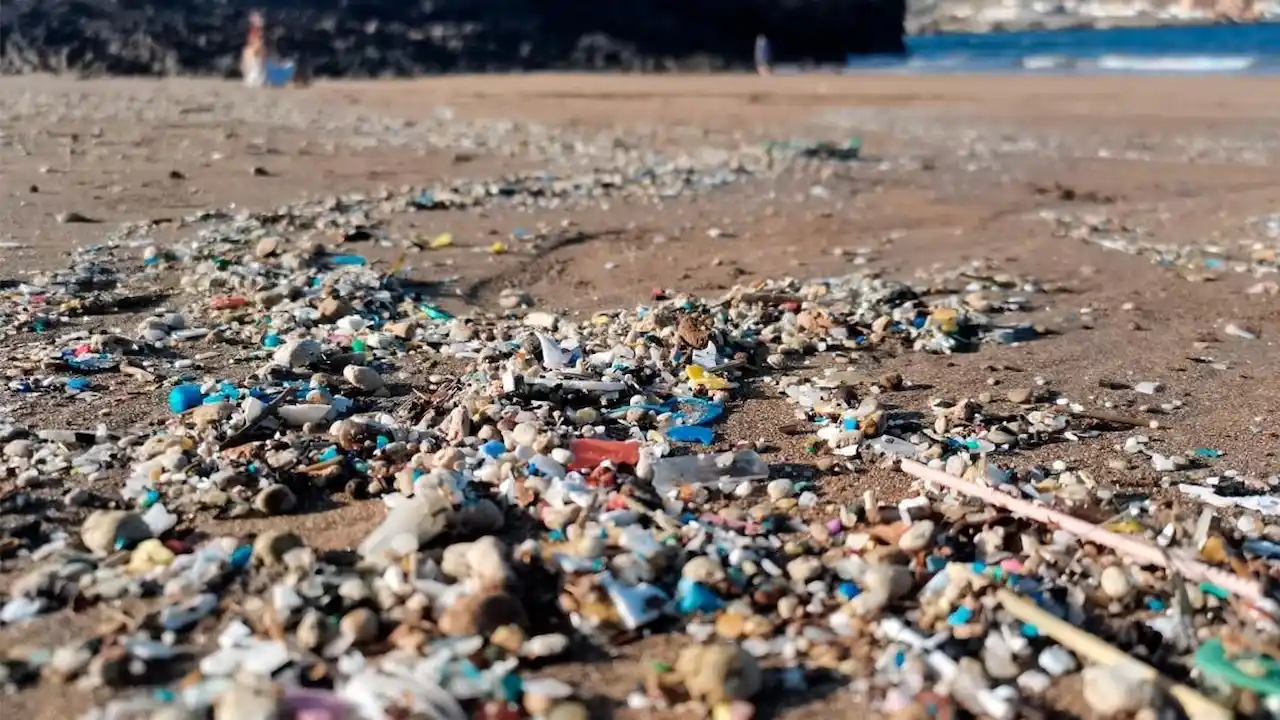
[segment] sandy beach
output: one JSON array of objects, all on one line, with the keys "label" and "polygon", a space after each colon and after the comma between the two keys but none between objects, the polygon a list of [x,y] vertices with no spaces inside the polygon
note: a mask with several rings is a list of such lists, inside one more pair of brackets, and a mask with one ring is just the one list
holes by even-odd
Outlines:
[{"label": "sandy beach", "polygon": [[[1280,397],[1275,254],[1280,245],[1279,80],[1267,78],[527,75],[376,82],[319,82],[310,87],[258,92],[223,81],[0,78],[0,266],[5,280],[28,281],[34,272],[63,267],[71,249],[96,242],[121,223],[181,217],[210,207],[261,211],[311,198],[432,185],[456,178],[491,180],[542,170],[566,177],[610,166],[622,173],[683,158],[744,157],[769,143],[862,141],[857,161],[797,163],[718,187],[691,188],[666,199],[642,192],[522,207],[503,205],[392,216],[387,225],[405,238],[452,234],[452,247],[406,256],[413,277],[445,284],[438,304],[454,314],[498,312],[502,291],[523,291],[541,308],[574,317],[651,302],[656,291],[713,295],[772,277],[820,278],[870,270],[907,281],[972,262],[972,273],[1033,278],[1046,292],[1015,317],[1052,331],[1038,341],[948,356],[909,352],[865,364],[866,373],[898,372],[910,385],[893,403],[926,408],[931,398],[1002,397],[1013,388],[1050,386],[1060,396],[1152,420],[1148,435],[1165,453],[1221,452],[1221,466],[1256,479],[1275,474]],[[157,427],[167,419],[166,389],[113,374],[100,380],[100,400],[88,404],[55,394],[5,392],[0,400],[13,420],[35,427]],[[317,548],[348,548],[367,534],[383,513],[377,500],[353,500],[327,511],[268,518],[193,517],[202,532],[247,535],[286,526]],[[1148,462],[1116,463],[1124,434],[1082,442],[1058,442],[1018,452],[1019,465],[1064,462],[1121,491],[1168,497],[1169,481]],[[590,688],[615,717],[659,717],[625,708],[625,699],[651,662],[669,655],[678,638],[657,635],[620,648],[616,659],[551,665],[546,673]],[[724,443],[763,440],[777,449],[768,462],[812,465],[801,438],[784,432],[796,407],[764,392],[734,407],[723,427]],[[11,655],[60,643],[145,608],[147,601],[131,599],[74,612],[66,609],[0,629],[0,646]],[[43,683],[0,700],[7,718],[70,718],[111,693]],[[764,717],[842,717],[861,699],[837,682],[759,703]],[[822,477],[823,502],[850,502],[871,487],[886,498],[906,493],[907,476],[869,463],[857,472]],[[572,228],[575,239],[539,252],[489,253],[493,244],[539,228]],[[1073,716],[1090,716],[1071,677],[1056,683],[1045,706]],[[142,313],[85,318],[83,329],[134,328]],[[23,358],[31,333],[11,332],[0,342],[0,357]],[[405,248],[367,244],[359,252],[375,262],[396,263]],[[17,556],[0,562],[0,587],[7,586],[28,567]],[[86,511],[58,506],[50,520],[73,528]],[[163,224],[154,235],[160,246],[185,236],[181,224]],[[1125,389],[1144,380],[1161,383],[1161,394],[1147,397]],[[92,490],[109,499],[116,486],[106,480]],[[210,374],[236,372],[229,364],[204,368]],[[61,486],[38,490],[56,499],[68,491]],[[72,211],[94,222],[65,222]]]}]

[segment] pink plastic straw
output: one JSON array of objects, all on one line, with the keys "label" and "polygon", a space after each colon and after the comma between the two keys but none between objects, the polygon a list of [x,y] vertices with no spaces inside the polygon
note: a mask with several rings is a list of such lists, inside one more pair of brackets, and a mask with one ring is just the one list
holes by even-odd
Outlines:
[{"label": "pink plastic straw", "polygon": [[1280,617],[1280,606],[1266,595],[1258,583],[1197,561],[1183,551],[1165,550],[1136,539],[1107,530],[1095,524],[996,490],[957,478],[914,461],[904,459],[900,465],[904,471],[921,479],[982,500],[1028,518],[1059,527],[1085,540],[1107,546],[1143,564],[1165,567],[1197,582],[1205,582],[1221,587],[1242,598],[1261,611],[1274,618]]}]

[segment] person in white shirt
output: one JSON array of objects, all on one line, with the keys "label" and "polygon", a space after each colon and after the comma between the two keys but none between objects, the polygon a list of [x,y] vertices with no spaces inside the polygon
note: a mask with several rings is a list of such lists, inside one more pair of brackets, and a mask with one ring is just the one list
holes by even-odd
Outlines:
[{"label": "person in white shirt", "polygon": [[754,58],[755,64],[758,74],[763,75],[768,75],[772,74],[771,48],[767,37],[763,34],[759,34],[756,39],[755,43]]}]

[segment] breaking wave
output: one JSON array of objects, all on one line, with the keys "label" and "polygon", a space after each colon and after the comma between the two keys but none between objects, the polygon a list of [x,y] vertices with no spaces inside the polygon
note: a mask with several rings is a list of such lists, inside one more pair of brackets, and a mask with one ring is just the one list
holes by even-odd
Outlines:
[{"label": "breaking wave", "polygon": [[946,34],[908,38],[906,56],[850,56],[843,72],[952,73],[1141,74],[1271,74],[1280,71],[1280,23],[1261,23],[1244,25],[1177,26],[1144,28],[1095,29],[969,34]]}]

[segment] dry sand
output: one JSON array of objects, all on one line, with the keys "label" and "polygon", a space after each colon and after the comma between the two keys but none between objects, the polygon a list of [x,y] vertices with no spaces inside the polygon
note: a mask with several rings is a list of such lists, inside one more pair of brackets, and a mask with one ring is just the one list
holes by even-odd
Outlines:
[{"label": "dry sand", "polygon": [[[5,278],[62,264],[69,248],[93,241],[117,222],[178,215],[231,204],[255,209],[317,196],[573,163],[573,153],[560,149],[546,162],[545,135],[519,127],[511,137],[535,138],[508,153],[436,143],[429,136],[444,107],[461,122],[508,120],[589,134],[609,130],[630,144],[672,151],[786,138],[864,138],[866,160],[817,175],[796,173],[676,199],[663,207],[620,201],[583,210],[442,212],[410,217],[406,231],[453,234],[458,246],[421,273],[455,276],[466,297],[446,301],[453,310],[493,306],[502,287],[524,288],[544,307],[580,311],[642,303],[655,287],[709,293],[764,277],[836,275],[853,271],[852,250],[872,247],[871,266],[908,279],[917,269],[989,257],[1003,271],[1035,276],[1060,291],[1028,317],[1061,332],[1043,341],[947,358],[911,353],[868,371],[898,370],[919,388],[895,400],[906,406],[1029,385],[1039,375],[1064,395],[1139,413],[1133,392],[1102,389],[1102,380],[1159,380],[1167,389],[1153,403],[1180,401],[1186,405],[1153,434],[1170,453],[1208,446],[1225,452],[1225,466],[1261,477],[1275,472],[1279,319],[1273,296],[1245,294],[1255,278],[1228,273],[1212,282],[1056,233],[1043,211],[1083,213],[1142,228],[1152,240],[1176,245],[1266,238],[1251,220],[1280,210],[1274,118],[1280,115],[1280,83],[1271,79],[994,77],[657,77],[532,75],[381,82],[326,82],[307,88],[260,93],[213,81],[0,79],[0,240],[20,245],[0,250]],[[163,417],[163,390],[138,390],[123,378],[110,384],[111,407],[85,409],[62,400],[0,392],[0,400],[25,422],[120,426]],[[300,527],[312,543],[338,547],[356,541],[378,517],[376,505],[352,503],[322,514],[209,527],[247,532],[280,522]],[[1019,462],[1066,461],[1120,487],[1144,490],[1159,484],[1149,464],[1118,472],[1105,463],[1117,454],[1104,442],[1054,445],[1023,454]],[[662,656],[667,645],[659,638],[623,649],[624,660],[575,665],[558,671],[617,703],[639,676],[640,658]],[[733,412],[725,436],[768,439],[783,449],[774,461],[806,461],[796,439],[777,430],[793,413],[783,401],[761,397]],[[521,228],[573,219],[585,240],[540,257],[494,256],[473,250]],[[104,619],[101,614],[61,612],[0,633],[0,646],[51,645]],[[5,717],[65,718],[91,701],[81,693],[44,689],[0,700]],[[785,717],[847,716],[848,695],[827,688],[814,696],[774,701]],[[864,487],[902,488],[902,477],[878,471],[823,480],[827,497],[855,497]],[[1256,330],[1260,340],[1232,339],[1221,332],[1228,321]],[[58,224],[56,215],[73,209],[103,224]]]}]

